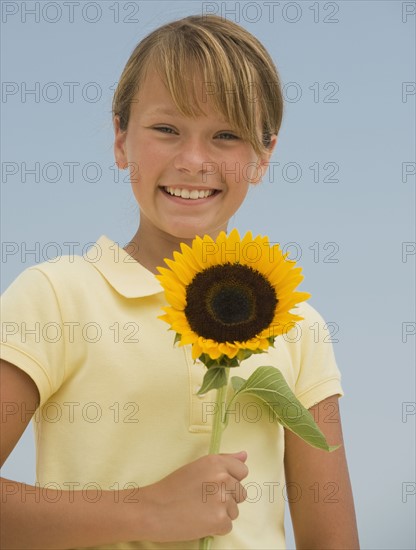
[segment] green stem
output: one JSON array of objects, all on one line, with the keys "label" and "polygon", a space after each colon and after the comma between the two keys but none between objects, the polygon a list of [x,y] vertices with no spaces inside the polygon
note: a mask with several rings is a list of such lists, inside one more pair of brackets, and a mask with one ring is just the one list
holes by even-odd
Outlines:
[{"label": "green stem", "polygon": [[[224,367],[226,376],[226,382],[222,387],[217,389],[216,396],[216,404],[213,421],[210,444],[208,454],[215,454],[219,453],[222,434],[224,430],[225,408],[225,401],[228,385],[229,367]],[[214,537],[208,536],[199,540],[199,550],[210,550]]]},{"label": "green stem", "polygon": [[210,445],[209,449],[208,454],[216,454],[219,452],[222,435],[224,428],[225,406],[225,399],[227,391],[228,386],[228,382],[229,368],[224,368],[226,376],[226,381],[225,385],[217,389],[216,396],[216,406],[214,414],[211,437]]},{"label": "green stem", "polygon": [[210,536],[200,539],[199,544],[199,550],[211,550],[211,545],[214,538],[213,536]]}]

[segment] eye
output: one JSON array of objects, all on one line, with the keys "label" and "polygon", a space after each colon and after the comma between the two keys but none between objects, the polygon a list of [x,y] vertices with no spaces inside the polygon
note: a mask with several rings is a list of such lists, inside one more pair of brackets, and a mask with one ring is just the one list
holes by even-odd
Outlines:
[{"label": "eye", "polygon": [[162,127],[155,127],[152,129],[160,131],[163,133],[167,133],[176,132],[172,128],[164,126],[160,126]]},{"label": "eye", "polygon": [[239,137],[231,133],[227,132],[223,132],[219,134],[218,133],[218,138],[219,137],[226,140],[227,141],[232,140],[236,140],[240,139]]}]

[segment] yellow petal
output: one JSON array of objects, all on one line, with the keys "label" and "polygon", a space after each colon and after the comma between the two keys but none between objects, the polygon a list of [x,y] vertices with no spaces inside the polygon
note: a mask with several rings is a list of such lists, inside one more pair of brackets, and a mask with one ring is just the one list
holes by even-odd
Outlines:
[{"label": "yellow petal", "polygon": [[[222,230],[215,241],[208,235],[195,238],[190,246],[181,243],[181,252],[175,251],[172,259],[165,259],[168,268],[157,268],[160,273],[157,277],[165,291],[165,295],[170,307],[163,308],[166,313],[159,318],[170,324],[171,328],[181,335],[180,345],[192,345],[192,355],[195,359],[205,352],[214,360],[222,356],[235,357],[240,349],[259,350],[267,350],[270,344],[268,337],[284,334],[291,329],[302,317],[291,312],[296,305],[310,297],[310,293],[294,291],[303,279],[300,268],[296,267],[296,262],[288,259],[288,253],[283,254],[278,244],[270,243],[267,236],[258,236],[254,238],[249,231],[241,239],[237,229],[233,229],[228,236]],[[249,266],[267,280],[274,289],[278,300],[272,323],[254,338],[245,341],[216,342],[192,331],[185,313],[187,295],[186,288],[197,274],[212,266],[236,262]]]},{"label": "yellow petal", "polygon": [[165,290],[165,296],[168,302],[175,308],[179,310],[183,310],[186,304],[182,298],[175,292],[170,292],[172,291]]}]

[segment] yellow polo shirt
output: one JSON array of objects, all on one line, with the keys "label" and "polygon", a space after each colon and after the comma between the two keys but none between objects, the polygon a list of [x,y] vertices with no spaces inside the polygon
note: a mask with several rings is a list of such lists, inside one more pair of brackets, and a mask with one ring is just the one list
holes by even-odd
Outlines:
[{"label": "yellow polo shirt", "polygon": [[[158,317],[166,304],[163,291],[156,277],[105,235],[82,256],[68,255],[25,269],[2,295],[2,336],[1,357],[25,371],[38,386],[41,402],[34,419],[37,460],[37,482],[52,489],[72,490],[93,489],[111,490],[147,485],[159,480],[178,468],[206,454],[209,446],[215,390],[202,397],[197,396],[206,367],[192,360],[189,346],[179,348],[173,346],[174,333]],[[215,537],[213,549],[285,549],[284,512],[286,494],[283,463],[284,453],[284,432],[261,404],[248,396],[243,396],[236,405],[222,440],[221,452],[248,451],[249,476],[243,481],[248,493],[247,501],[239,505],[240,514],[229,535]],[[343,394],[330,338],[322,317],[307,303],[301,303],[297,311],[306,318],[286,335],[278,338],[269,353],[253,355],[231,374],[247,378],[260,364],[277,366],[303,405],[308,408],[330,395]],[[104,549],[197,549],[198,541],[167,544],[136,542],[96,547]]]}]

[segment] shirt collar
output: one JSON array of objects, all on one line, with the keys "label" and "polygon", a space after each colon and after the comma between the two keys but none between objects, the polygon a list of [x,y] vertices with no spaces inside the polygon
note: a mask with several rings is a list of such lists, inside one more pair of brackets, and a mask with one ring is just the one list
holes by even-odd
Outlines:
[{"label": "shirt collar", "polygon": [[155,275],[134,259],[122,248],[116,243],[103,234],[94,245],[97,251],[97,259],[92,261],[91,257],[93,254],[89,253],[87,259],[104,277],[118,293],[127,298],[136,298],[148,296],[163,292],[163,288],[157,279]]}]

